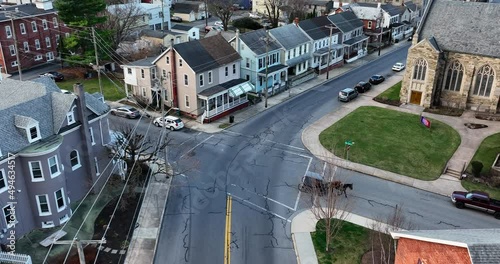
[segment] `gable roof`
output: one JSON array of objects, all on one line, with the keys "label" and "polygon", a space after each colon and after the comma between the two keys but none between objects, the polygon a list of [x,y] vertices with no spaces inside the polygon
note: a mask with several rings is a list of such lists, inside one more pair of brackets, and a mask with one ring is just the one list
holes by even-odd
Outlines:
[{"label": "gable roof", "polygon": [[[266,53],[266,44],[265,39],[267,36],[265,28],[249,32],[240,35],[240,40],[257,55],[260,55]],[[282,48],[280,44],[276,41],[270,41],[269,44],[268,51],[271,51],[276,50]]]},{"label": "gable roof", "polygon": [[[45,10],[37,8],[35,4],[31,4],[27,3],[28,4],[16,5],[3,5],[2,7],[2,11],[13,11],[13,13],[16,9],[20,12],[17,12],[15,20],[21,19],[25,17],[36,16],[53,13],[57,13],[58,12],[54,9]],[[0,12],[0,21],[5,21],[10,20],[10,17],[7,17],[7,12]]]},{"label": "gable roof", "polygon": [[229,41],[235,37],[236,33],[232,31],[225,31],[211,30],[204,36],[206,37],[210,37],[218,34],[222,35],[222,36],[225,40],[229,42]]},{"label": "gable roof", "polygon": [[500,236],[500,229],[464,229],[458,230],[455,229],[451,230],[423,230],[411,231],[391,232],[392,237],[396,239],[405,238],[442,244],[468,248],[471,259],[473,264],[500,263],[500,240],[498,239]]},{"label": "gable roof", "polygon": [[438,0],[434,0],[429,5],[418,31],[418,40],[428,39],[434,37],[441,50],[500,58],[500,54],[498,51],[500,40],[500,34],[498,34],[498,25],[493,21],[500,21],[500,5],[493,3],[471,2]]},{"label": "gable roof", "polygon": [[352,10],[359,19],[364,20],[375,20],[380,17],[380,10],[377,6],[377,4],[367,3],[357,3],[355,4],[351,4],[351,8]]},{"label": "gable roof", "polygon": [[141,36],[144,36],[149,37],[162,39],[169,35],[182,35],[186,33],[175,32],[167,30],[163,32],[159,30],[158,30],[145,29],[141,31]]},{"label": "gable roof", "polygon": [[199,7],[199,3],[196,3],[185,2],[181,3],[176,3],[172,5],[173,9],[173,13],[178,13],[189,14],[191,11],[198,12]]},{"label": "gable roof", "polygon": [[124,65],[124,66],[135,67],[154,67],[153,61],[157,58],[155,57],[147,57],[145,58],[140,60],[134,61]]},{"label": "gable roof", "polygon": [[191,68],[194,72],[202,72],[222,66],[236,61],[241,59],[241,57],[221,35],[217,35],[210,37],[188,42],[176,44],[173,48],[185,61]]},{"label": "gable roof", "polygon": [[276,28],[272,29],[268,32],[286,49],[291,49],[310,41],[309,37],[304,33],[294,24],[289,24]]},{"label": "gable roof", "polygon": [[194,27],[190,26],[178,24],[176,24],[170,28],[172,29],[170,30],[186,31],[186,32],[192,29]]},{"label": "gable roof", "polygon": [[[314,18],[301,21],[299,23],[300,28],[311,38],[314,40],[317,40],[329,37],[330,33],[330,29],[326,27],[329,26],[333,26],[332,22],[325,16],[319,16],[321,17],[316,17]],[[335,34],[340,32],[337,28],[333,28],[332,34]]]},{"label": "gable roof", "polygon": [[385,4],[381,5],[381,8],[389,14],[390,16],[394,16],[402,14],[402,10],[404,13],[404,8],[403,11],[400,7],[392,5],[393,4]]},{"label": "gable roof", "polygon": [[328,16],[328,19],[337,27],[344,33],[349,32],[353,30],[358,28],[363,27],[363,23],[353,12],[349,11],[345,11],[340,13]]},{"label": "gable roof", "polygon": [[404,2],[403,5],[409,9],[409,10],[413,12],[417,11],[417,7],[416,4],[411,1],[406,1],[408,2]]}]

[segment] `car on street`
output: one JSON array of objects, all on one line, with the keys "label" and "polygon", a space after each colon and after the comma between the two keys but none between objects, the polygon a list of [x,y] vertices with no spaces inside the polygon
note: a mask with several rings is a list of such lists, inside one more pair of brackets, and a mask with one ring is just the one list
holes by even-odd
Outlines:
[{"label": "car on street", "polygon": [[378,84],[382,83],[385,79],[385,77],[381,75],[373,75],[369,80],[370,83],[373,84]]},{"label": "car on street", "polygon": [[129,106],[123,106],[115,108],[114,108],[110,111],[112,115],[114,115],[124,117],[131,119],[140,117],[141,114],[140,113],[136,108]]},{"label": "car on street", "polygon": [[59,82],[64,80],[64,75],[60,73],[55,71],[51,71],[51,72],[44,73],[39,75],[41,77],[49,77],[53,79],[54,81]]},{"label": "car on street", "polygon": [[262,18],[260,15],[252,13],[249,13],[249,17],[254,19],[258,19]]},{"label": "car on street", "polygon": [[172,116],[165,116],[164,118],[160,117],[156,118],[153,122],[154,125],[158,127],[164,127],[173,131],[174,130],[178,130],[184,127],[184,124],[180,118]]},{"label": "car on street", "polygon": [[215,21],[214,24],[214,26],[217,26],[222,27],[223,25],[222,21]]},{"label": "car on street", "polygon": [[172,16],[171,19],[172,22],[183,22],[183,19],[180,17],[176,16]]},{"label": "car on street", "polygon": [[359,82],[355,87],[355,90],[359,93],[363,93],[369,90],[370,90],[372,85],[368,82],[364,82],[363,81]]},{"label": "car on street", "polygon": [[213,30],[219,31],[223,31],[223,27],[219,26],[206,26],[205,28],[205,32],[209,32]]},{"label": "car on street", "polygon": [[393,71],[395,71],[399,72],[405,69],[405,65],[403,63],[397,62],[399,63],[394,64],[392,68]]},{"label": "car on street", "polygon": [[341,90],[338,95],[338,100],[341,101],[348,102],[354,99],[358,96],[358,92],[355,89],[351,88],[346,88],[342,90]]},{"label": "car on street", "polygon": [[472,191],[468,192],[456,191],[451,194],[451,200],[457,208],[462,209],[467,207],[494,214],[493,215],[496,219],[500,219],[500,200],[491,199],[488,193],[480,191]]}]

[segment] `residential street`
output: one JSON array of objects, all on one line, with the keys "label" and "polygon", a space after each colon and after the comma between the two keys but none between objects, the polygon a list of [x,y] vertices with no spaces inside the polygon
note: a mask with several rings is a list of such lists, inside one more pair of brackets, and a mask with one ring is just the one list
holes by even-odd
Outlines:
[{"label": "residential street", "polygon": [[[169,148],[169,161],[174,164],[176,172],[183,173],[174,178],[164,218],[155,263],[223,263],[223,256],[226,204],[226,194],[230,193],[233,198],[232,217],[232,244],[231,263],[297,263],[290,233],[290,215],[308,205],[307,195],[300,194],[296,187],[307,170],[322,173],[324,164],[305,149],[301,141],[301,133],[303,129],[326,114],[335,110],[343,103],[337,101],[337,92],[346,87],[352,87],[359,81],[366,81],[372,74],[392,75],[391,66],[396,62],[405,62],[408,48],[403,48],[379,60],[373,61],[330,82],[310,90],[229,129],[217,134],[207,134],[187,129],[168,133],[172,141]],[[396,205],[402,206],[405,214],[420,229],[485,228],[498,226],[498,221],[489,215],[467,210],[457,210],[451,203],[449,198],[351,171],[339,170],[337,175],[354,184],[354,190],[350,192],[348,199],[353,213],[370,218],[381,217],[390,213]],[[138,129],[139,133],[146,133],[150,119],[142,119]],[[137,120],[128,120],[117,117],[109,117],[113,125],[122,122],[133,124]],[[156,138],[162,129],[151,126],[149,133]]]}]

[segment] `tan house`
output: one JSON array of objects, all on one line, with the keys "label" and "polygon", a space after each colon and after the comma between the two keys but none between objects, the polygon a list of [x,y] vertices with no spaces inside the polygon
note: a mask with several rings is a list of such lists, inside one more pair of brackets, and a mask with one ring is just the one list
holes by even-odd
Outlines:
[{"label": "tan house", "polygon": [[196,118],[201,122],[210,122],[248,105],[246,93],[253,90],[253,86],[246,80],[240,78],[240,65],[241,57],[220,34],[215,36],[173,45],[152,62],[157,66],[158,71],[161,75],[162,85],[166,91],[166,103],[169,107],[178,108],[183,114]]},{"label": "tan house", "polygon": [[409,263],[422,264],[446,264],[450,263],[457,264],[477,264],[500,263],[500,229],[455,229],[451,230],[427,230],[409,231],[391,232],[391,236],[397,241],[397,246],[395,260],[394,264],[405,264]]},{"label": "tan house", "polygon": [[130,93],[140,101],[147,104],[154,104],[158,102],[159,90],[159,80],[156,69],[156,66],[152,63],[155,59],[155,57],[147,57],[147,58],[129,63],[129,64],[121,65],[124,71],[124,75],[125,89],[128,97]]},{"label": "tan house", "polygon": [[170,31],[166,31],[162,32],[162,31],[146,29],[141,31],[141,39],[145,40],[149,42],[151,46],[158,47],[169,47],[171,44],[172,39],[175,44],[186,42],[190,40],[187,32],[185,33]]},{"label": "tan house", "polygon": [[[500,5],[495,3],[468,2],[460,1],[432,0],[428,5],[408,53],[407,66],[400,93],[400,102],[418,105],[425,107],[442,106],[496,113],[499,109],[500,85],[500,36],[497,23],[500,19]],[[480,15],[481,19],[475,19]]]}]

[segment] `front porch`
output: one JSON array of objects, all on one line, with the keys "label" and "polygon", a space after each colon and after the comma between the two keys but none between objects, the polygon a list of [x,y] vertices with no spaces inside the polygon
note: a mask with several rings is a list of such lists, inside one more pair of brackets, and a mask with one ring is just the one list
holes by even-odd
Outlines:
[{"label": "front porch", "polygon": [[266,88],[267,90],[268,96],[271,96],[282,91],[286,89],[288,78],[287,69],[289,68],[285,65],[279,64],[281,65],[275,65],[268,68],[267,72],[267,84],[266,81],[266,70],[263,70],[258,73],[258,84],[255,91],[260,94],[264,92]]},{"label": "front porch", "polygon": [[365,35],[363,35],[344,41],[344,58],[347,63],[349,63],[367,55],[367,53],[368,41],[369,37]]},{"label": "front porch", "polygon": [[203,91],[198,94],[198,104],[202,113],[199,121],[202,123],[208,123],[218,119],[230,113],[245,107],[248,105],[247,92],[254,91],[255,89],[253,85],[249,81],[242,79],[236,79],[210,88]]},{"label": "front porch", "polygon": [[[318,74],[323,72],[327,70],[327,68],[333,68],[330,66],[334,66],[339,65],[339,63],[343,61],[343,45],[339,44],[332,44],[331,47],[326,47],[318,50],[313,53],[313,55],[314,61],[318,61],[319,62],[317,66],[315,68]],[[330,57],[328,56],[329,52],[330,50]],[[328,64],[328,59],[330,59],[330,61]]]}]

